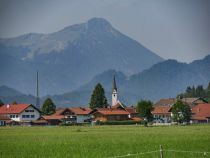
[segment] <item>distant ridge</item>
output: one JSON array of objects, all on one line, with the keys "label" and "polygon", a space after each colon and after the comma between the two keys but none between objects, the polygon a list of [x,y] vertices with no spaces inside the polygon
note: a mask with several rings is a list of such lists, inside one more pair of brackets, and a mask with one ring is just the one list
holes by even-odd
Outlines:
[{"label": "distant ridge", "polygon": [[184,92],[187,86],[200,85],[207,86],[210,81],[210,54],[203,59],[195,61],[189,64],[177,62],[176,60],[167,60],[160,63],[156,64],[150,68],[140,73],[134,74],[129,77],[125,76],[122,72],[117,72],[113,70],[106,71],[96,76],[88,83],[82,86],[75,91],[70,93],[66,93],[62,95],[53,96],[57,103],[68,106],[73,104],[77,105],[81,105],[88,104],[90,96],[95,85],[99,82],[104,86],[106,93],[110,104],[111,90],[111,86],[113,75],[114,74],[116,75],[116,79],[118,86],[118,91],[119,99],[124,103],[128,105],[135,105],[139,99],[149,99],[153,101],[157,101],[161,98],[172,98],[176,97],[179,93]]}]

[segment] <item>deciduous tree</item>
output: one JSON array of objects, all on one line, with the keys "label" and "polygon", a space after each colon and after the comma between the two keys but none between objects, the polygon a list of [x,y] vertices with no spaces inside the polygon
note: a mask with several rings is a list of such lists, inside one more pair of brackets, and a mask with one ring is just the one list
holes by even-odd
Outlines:
[{"label": "deciduous tree", "polygon": [[192,113],[191,110],[190,106],[189,105],[185,103],[180,100],[178,100],[172,107],[172,116],[173,114],[172,118],[174,122],[182,123],[185,122],[189,122],[191,118]]},{"label": "deciduous tree", "polygon": [[149,122],[151,122],[153,120],[153,116],[151,112],[152,112],[153,108],[153,103],[150,101],[146,100],[142,100],[138,102],[137,105],[137,113],[138,111],[141,117],[142,117]]}]

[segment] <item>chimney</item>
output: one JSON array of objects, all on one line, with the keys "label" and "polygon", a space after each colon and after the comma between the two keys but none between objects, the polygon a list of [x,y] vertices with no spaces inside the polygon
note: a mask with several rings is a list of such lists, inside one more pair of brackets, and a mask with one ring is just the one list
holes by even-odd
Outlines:
[{"label": "chimney", "polygon": [[10,108],[10,104],[7,104],[6,107],[8,110]]}]

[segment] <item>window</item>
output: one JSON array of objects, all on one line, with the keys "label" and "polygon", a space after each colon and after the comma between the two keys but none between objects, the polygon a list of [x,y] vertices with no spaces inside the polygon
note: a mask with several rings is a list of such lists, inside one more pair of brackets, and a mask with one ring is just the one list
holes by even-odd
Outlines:
[{"label": "window", "polygon": [[32,109],[28,109],[30,110],[25,110],[25,112],[34,112],[34,110]]},{"label": "window", "polygon": [[25,116],[27,115],[22,115],[22,118],[27,118]]},{"label": "window", "polygon": [[18,118],[18,115],[16,115],[16,118]]},{"label": "window", "polygon": [[34,118],[35,116],[36,115],[31,115],[31,118]]}]

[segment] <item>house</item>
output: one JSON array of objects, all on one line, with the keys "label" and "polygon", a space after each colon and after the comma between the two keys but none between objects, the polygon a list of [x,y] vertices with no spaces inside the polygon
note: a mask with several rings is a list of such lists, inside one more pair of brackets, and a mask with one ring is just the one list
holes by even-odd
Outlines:
[{"label": "house", "polygon": [[8,117],[13,121],[21,123],[29,123],[30,121],[34,121],[40,118],[40,111],[36,107],[31,104],[16,104],[10,105],[12,104],[8,104],[0,107],[0,115],[3,115]]},{"label": "house", "polygon": [[63,121],[64,123],[64,116],[62,115],[57,115],[59,116],[53,115],[46,115],[41,117],[48,122],[48,125],[58,125],[62,123]]},{"label": "house", "polygon": [[61,108],[57,109],[55,113],[51,115],[43,116],[44,119],[47,120],[50,125],[57,125],[65,122],[66,123],[81,123],[90,122],[90,112],[93,111],[89,108],[87,107],[73,107],[69,108]]},{"label": "house", "polygon": [[210,104],[204,103],[200,104],[199,104],[193,107],[192,108],[192,115],[191,122],[194,123],[209,123],[210,121]]},{"label": "house", "polygon": [[11,120],[8,116],[4,115],[0,115],[0,126],[4,126],[10,123],[11,121]]},{"label": "house", "polygon": [[114,75],[112,90],[112,104],[106,108],[98,108],[92,111],[91,114],[94,121],[103,121],[101,122],[110,121],[123,121],[127,120],[140,121],[143,119],[139,117],[138,116],[138,112],[137,114],[136,108],[132,107],[127,107],[118,100],[118,96],[116,82],[115,77]]},{"label": "house", "polygon": [[103,122],[108,121],[120,121],[129,120],[129,112],[128,112],[124,110],[113,108],[100,108],[96,109],[92,114],[95,121],[99,121]]},{"label": "house", "polygon": [[[154,108],[152,112],[154,118],[154,122],[157,123],[170,123],[172,120],[172,115],[171,110],[170,112],[172,106],[176,103],[178,99],[174,98],[165,98],[160,100],[154,104]],[[182,98],[181,101],[187,103],[191,108],[199,104],[207,103],[208,102],[204,99],[199,97],[200,98]]]},{"label": "house", "polygon": [[172,120],[171,115],[172,115],[170,111],[171,110],[171,106],[154,106],[154,108],[152,112],[154,120],[152,120],[156,123],[170,123]]},{"label": "house", "polygon": [[76,124],[77,123],[81,123],[90,122],[91,117],[90,114],[92,111],[93,110],[88,107],[71,107],[73,108],[69,108],[69,109],[72,113],[71,117],[75,117]]}]

